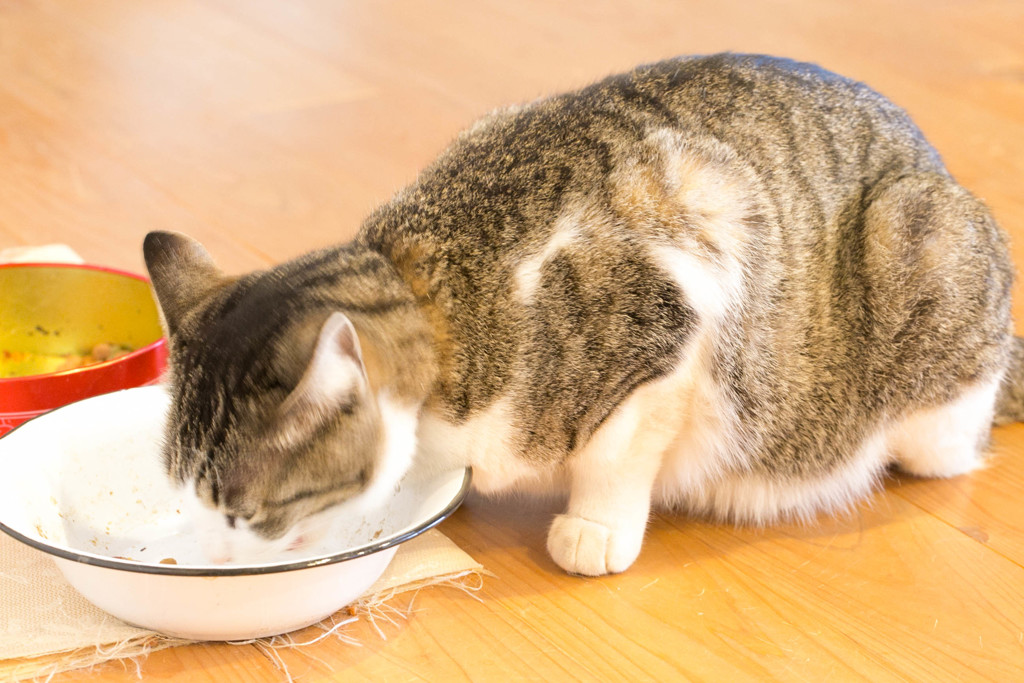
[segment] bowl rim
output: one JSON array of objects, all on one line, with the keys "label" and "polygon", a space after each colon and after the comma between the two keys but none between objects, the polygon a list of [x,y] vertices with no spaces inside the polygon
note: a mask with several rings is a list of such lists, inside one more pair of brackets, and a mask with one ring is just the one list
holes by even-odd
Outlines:
[{"label": "bowl rim", "polygon": [[[54,378],[61,378],[84,375],[99,372],[114,364],[131,362],[135,359],[155,352],[159,354],[162,347],[166,349],[166,336],[162,333],[160,337],[148,344],[116,358],[91,364],[73,369],[4,378],[0,378],[0,387],[12,387],[40,382],[47,382]],[[140,274],[100,265],[89,264],[38,262],[27,262],[23,263],[0,263],[0,270],[23,268],[52,268],[99,271],[150,284],[150,279]]]},{"label": "bowl rim", "polygon": [[83,564],[117,570],[140,573],[189,577],[217,577],[272,574],[289,572],[334,564],[377,553],[405,542],[436,526],[453,514],[463,502],[468,493],[472,476],[468,466],[464,471],[460,489],[443,509],[423,522],[402,532],[347,551],[290,562],[272,564],[213,566],[165,565],[145,563],[77,552],[48,544],[23,534],[0,522],[0,529],[13,538],[49,555]]},{"label": "bowl rim", "polygon": [[[188,577],[214,577],[269,574],[281,573],[335,564],[383,551],[407,541],[436,526],[453,514],[467,497],[471,485],[472,469],[465,466],[459,490],[442,509],[419,524],[367,544],[329,555],[321,555],[294,561],[264,564],[215,566],[165,565],[126,560],[74,550],[50,544],[21,533],[0,521],[0,530],[16,540],[49,555],[82,564],[129,572]],[[0,436],[1,441],[26,425],[69,406],[100,397],[92,396],[71,403],[25,421]],[[149,389],[153,387],[133,387],[122,391]]]}]

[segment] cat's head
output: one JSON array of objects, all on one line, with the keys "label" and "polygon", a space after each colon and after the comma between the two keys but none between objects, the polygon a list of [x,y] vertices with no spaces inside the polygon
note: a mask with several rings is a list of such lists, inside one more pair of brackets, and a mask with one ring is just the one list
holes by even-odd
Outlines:
[{"label": "cat's head", "polygon": [[359,338],[350,320],[302,285],[305,271],[278,268],[241,277],[224,276],[198,242],[174,233],[149,233],[144,244],[144,255],[169,343],[168,389],[171,397],[163,455],[169,476],[194,495],[197,518],[212,560],[260,560],[301,543],[334,512],[363,509],[384,503],[409,465],[415,444],[415,412],[397,405],[370,387]]}]

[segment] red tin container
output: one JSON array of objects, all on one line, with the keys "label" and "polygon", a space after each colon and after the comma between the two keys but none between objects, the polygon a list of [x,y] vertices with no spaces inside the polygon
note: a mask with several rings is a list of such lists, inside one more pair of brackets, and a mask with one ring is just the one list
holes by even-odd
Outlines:
[{"label": "red tin container", "polygon": [[167,352],[160,325],[158,311],[146,279],[138,275],[97,266],[60,264],[0,264],[0,353],[5,359],[24,353],[51,356],[84,353],[101,343],[112,343],[131,348],[131,352],[113,359],[69,370],[0,378],[0,436],[28,419],[59,406],[96,395],[127,388],[157,383],[165,369]]}]

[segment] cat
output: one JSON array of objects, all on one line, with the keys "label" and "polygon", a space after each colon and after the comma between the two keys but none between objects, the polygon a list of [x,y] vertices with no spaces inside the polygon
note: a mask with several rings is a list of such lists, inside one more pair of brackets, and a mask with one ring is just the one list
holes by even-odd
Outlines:
[{"label": "cat", "polygon": [[638,558],[652,504],[710,518],[760,525],[844,509],[873,490],[889,466],[926,477],[953,477],[983,465],[991,424],[1024,418],[1023,342],[1013,336],[1009,305],[1013,273],[1004,236],[983,204],[955,182],[905,112],[868,87],[810,64],[765,56],[722,54],[657,62],[572,92],[493,112],[464,131],[415,181],[369,215],[354,240],[249,275],[225,276],[200,244],[180,234],[156,232],[145,237],[144,254],[169,341],[171,407],[164,455],[169,476],[192,491],[223,525],[243,527],[253,538],[298,540],[293,529],[355,501],[380,505],[412,462],[439,469],[472,466],[474,487],[485,492],[535,489],[567,493],[567,506],[548,529],[547,548],[554,562],[569,573],[594,576],[624,571]]}]

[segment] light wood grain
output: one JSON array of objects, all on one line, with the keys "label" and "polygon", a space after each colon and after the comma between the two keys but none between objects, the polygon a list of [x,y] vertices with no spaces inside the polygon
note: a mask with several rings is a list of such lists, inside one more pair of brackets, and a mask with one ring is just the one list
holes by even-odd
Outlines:
[{"label": "light wood grain", "polygon": [[990,466],[971,475],[942,481],[901,477],[889,488],[892,493],[908,501],[1017,564],[1024,566],[1024,517],[1021,513],[1021,493],[1024,489],[1024,425],[1017,424],[995,430]]},{"label": "light wood grain", "polygon": [[[1013,239],[1015,262],[1024,262],[1024,5],[1002,0],[965,2],[804,0],[692,2],[496,2],[204,0],[92,1],[14,0],[0,4],[0,247],[65,241],[92,262],[141,271],[140,239],[150,229],[179,229],[202,239],[229,272],[255,268],[353,236],[362,216],[413,177],[464,125],[489,109],[587,83],[607,74],[671,55],[729,50],[780,54],[810,60],[868,82],[910,111],[962,182],[986,200]],[[582,580],[562,575],[543,552],[545,530],[557,502],[472,499],[441,529],[494,573],[476,595],[435,587],[417,595],[408,618],[381,625],[385,640],[364,620],[346,629],[363,647],[328,639],[309,648],[278,653],[293,675],[304,681],[506,680],[1024,680],[1024,425],[997,429],[989,468],[948,482],[898,477],[848,516],[803,528],[733,529],[662,513],[654,516],[640,561],[625,575]],[[277,681],[283,674],[254,647],[214,644],[156,652],[143,663],[147,681]],[[135,672],[113,664],[58,680],[135,680]],[[1013,304],[1018,320],[1024,316],[1018,283]]]}]

